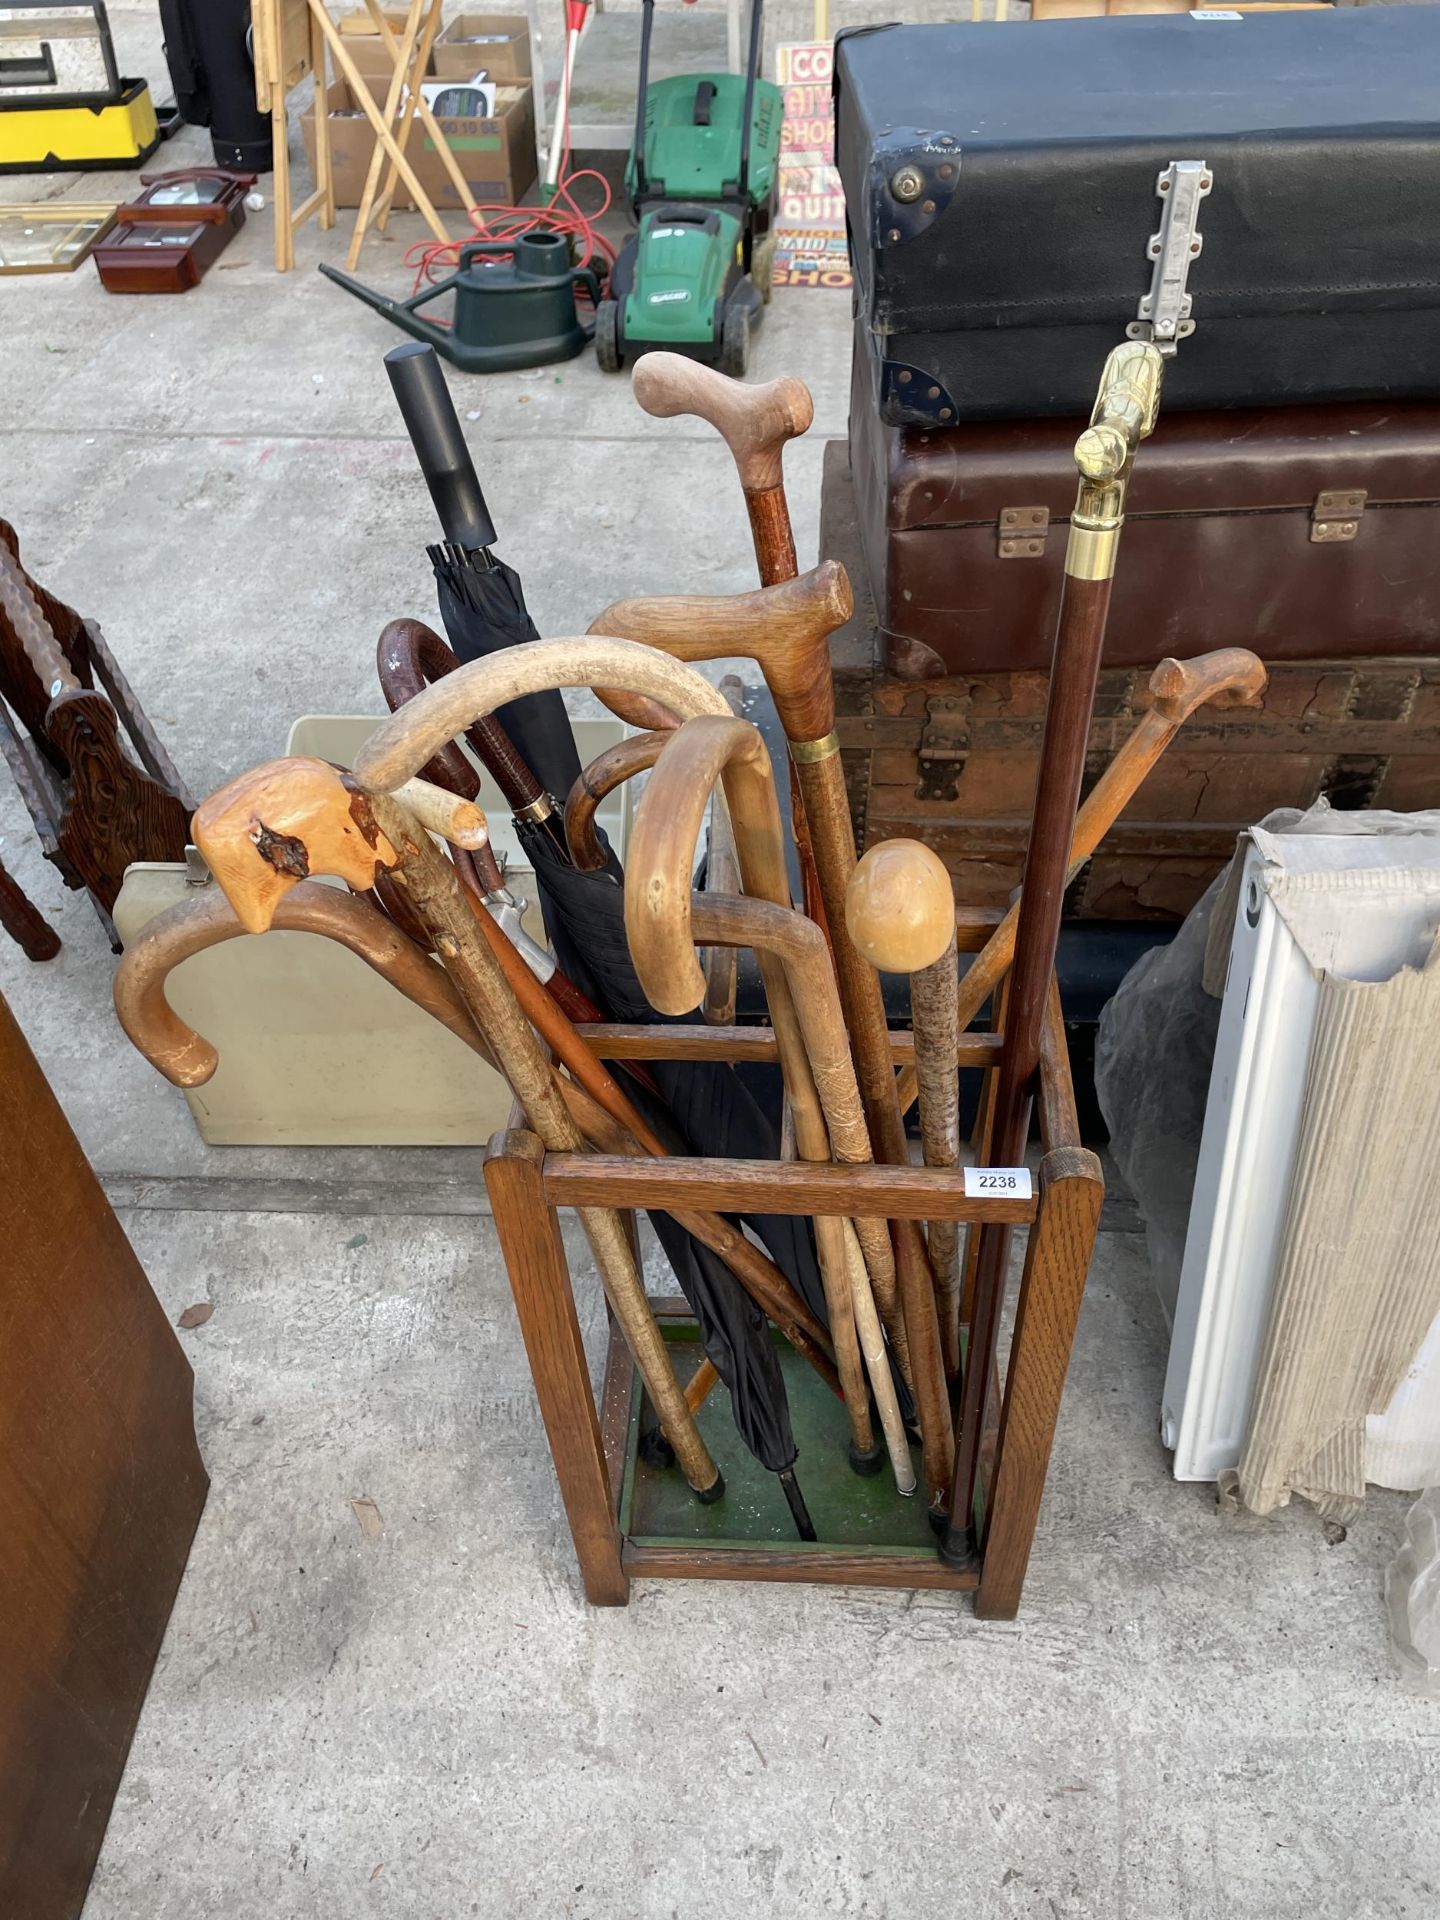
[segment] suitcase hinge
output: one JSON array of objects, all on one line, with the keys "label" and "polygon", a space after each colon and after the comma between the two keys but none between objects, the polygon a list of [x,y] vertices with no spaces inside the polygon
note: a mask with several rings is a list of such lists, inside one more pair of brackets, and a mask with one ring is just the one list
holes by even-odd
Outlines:
[{"label": "suitcase hinge", "polygon": [[1013,507],[1001,509],[998,520],[997,552],[1000,559],[1023,559],[1043,556],[1045,551],[1049,522],[1049,509],[1042,507]]},{"label": "suitcase hinge", "polygon": [[1160,230],[1149,239],[1147,252],[1153,266],[1150,290],[1139,302],[1137,319],[1127,326],[1128,338],[1152,342],[1166,358],[1175,355],[1178,341],[1193,333],[1192,297],[1187,290],[1189,268],[1202,251],[1203,239],[1197,229],[1200,202],[1210,191],[1214,181],[1206,163],[1199,160],[1173,161],[1157,178],[1156,191],[1163,208]]},{"label": "suitcase hinge", "polygon": [[926,702],[926,719],[917,754],[918,778],[915,796],[917,800],[948,802],[957,799],[959,781],[964,770],[970,747],[968,697],[936,696]]},{"label": "suitcase hinge", "polygon": [[1363,490],[1331,490],[1318,493],[1312,506],[1310,536],[1311,543],[1342,543],[1352,541],[1358,536],[1360,519],[1365,509],[1368,494]]}]

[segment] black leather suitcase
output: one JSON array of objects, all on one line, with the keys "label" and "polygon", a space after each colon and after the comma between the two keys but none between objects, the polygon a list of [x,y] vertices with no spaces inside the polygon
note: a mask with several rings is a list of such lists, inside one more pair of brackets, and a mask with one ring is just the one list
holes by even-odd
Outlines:
[{"label": "black leather suitcase", "polygon": [[[1140,302],[1179,294],[1173,278],[1161,289],[1149,245],[1173,207],[1171,267],[1189,269],[1176,319],[1183,342],[1166,375],[1164,410],[1440,397],[1440,7],[1425,4],[1257,14],[1191,14],[1090,20],[877,27],[842,33],[835,48],[836,156],[848,203],[857,304],[869,338],[873,402],[894,426],[1089,413],[1099,366],[1128,328],[1149,326]],[[1176,177],[1166,201],[1161,179],[1174,162],[1203,162],[1205,174]],[[1182,197],[1193,204],[1193,227],[1178,219]]]}]

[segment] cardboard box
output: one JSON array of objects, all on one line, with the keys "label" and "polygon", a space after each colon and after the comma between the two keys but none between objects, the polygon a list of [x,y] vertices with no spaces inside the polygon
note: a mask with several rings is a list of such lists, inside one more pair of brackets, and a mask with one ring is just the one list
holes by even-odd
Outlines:
[{"label": "cardboard box", "polygon": [[[442,119],[439,123],[478,204],[517,204],[537,178],[536,141],[533,96],[529,85],[500,87],[495,117],[487,119]],[[374,132],[344,81],[332,84],[328,96],[332,158],[337,208],[358,208],[375,142]],[[438,210],[457,210],[462,206],[441,158],[423,125],[414,123],[406,152],[420,183]],[[302,131],[313,176],[315,157],[314,102],[302,114]],[[393,207],[406,210],[415,204],[403,179],[397,183]]]},{"label": "cardboard box", "polygon": [[[373,34],[367,37],[356,37],[346,42],[346,48],[372,96],[384,102],[394,70],[394,62],[390,50],[380,36]],[[433,74],[433,63],[426,75]]]},{"label": "cardboard box", "polygon": [[[348,38],[362,39],[367,37],[379,39],[375,24],[368,10],[361,9],[337,17],[336,24],[340,33]],[[398,38],[403,32],[407,17],[406,10],[384,11],[384,18]]]},{"label": "cardboard box", "polygon": [[462,13],[447,23],[437,37],[433,50],[432,70],[439,79],[467,80],[483,68],[491,79],[503,84],[530,80],[532,71],[528,18],[523,14]]}]

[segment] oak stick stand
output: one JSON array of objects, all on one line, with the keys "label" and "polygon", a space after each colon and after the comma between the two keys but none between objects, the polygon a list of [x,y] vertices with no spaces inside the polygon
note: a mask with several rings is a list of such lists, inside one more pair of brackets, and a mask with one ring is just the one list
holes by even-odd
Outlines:
[{"label": "oak stick stand", "polygon": [[[692,1158],[652,1159],[545,1153],[535,1136],[517,1128],[496,1134],[488,1147],[484,1174],[587,1599],[594,1605],[626,1605],[631,1577],[766,1580],[973,1592],[979,1617],[1012,1618],[1018,1610],[1104,1190],[1098,1158],[1080,1144],[1058,993],[1050,993],[1038,1094],[1043,1155],[1033,1199],[966,1198],[960,1170]],[[817,1450],[802,1437],[798,1470],[814,1509],[841,1475],[844,1493],[875,1518],[869,1538],[830,1539],[818,1512],[819,1541],[806,1545],[785,1536],[725,1538],[725,1499],[712,1508],[670,1499],[663,1531],[649,1531],[636,1496],[635,1439],[648,1418],[630,1356],[613,1323],[600,1408],[595,1405],[556,1209],[585,1205],[635,1209],[678,1207],[775,1213],[956,1220],[971,1229],[971,1248],[987,1226],[1009,1223],[1029,1229],[997,1422],[985,1440],[969,1562],[953,1567],[942,1563],[918,1502],[893,1500],[895,1525],[875,1508],[877,1482],[853,1477],[845,1459],[843,1413],[835,1401],[837,1445]],[[770,1029],[666,1026],[580,1027],[589,1044],[606,1059],[774,1059]],[[1004,1043],[999,1033],[970,1030],[960,1040],[957,1063],[990,1083]],[[687,1340],[701,1356],[684,1301],[651,1302],[678,1359]],[[729,1481],[743,1451],[718,1389],[709,1404]],[[896,1066],[913,1058],[913,1035],[891,1030]],[[810,1391],[804,1367],[788,1377],[796,1390]],[[752,1518],[750,1503],[735,1501],[736,1520]],[[791,1399],[798,1428],[807,1416]]]}]

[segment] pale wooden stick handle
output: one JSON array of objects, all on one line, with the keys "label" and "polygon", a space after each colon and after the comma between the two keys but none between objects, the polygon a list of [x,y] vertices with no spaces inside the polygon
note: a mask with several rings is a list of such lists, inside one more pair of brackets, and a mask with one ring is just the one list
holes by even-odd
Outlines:
[{"label": "pale wooden stick handle", "polygon": [[699,673],[645,645],[598,635],[533,642],[467,663],[411,698],[374,731],[355,757],[355,773],[365,787],[390,792],[416,774],[441,747],[497,708],[529,693],[559,688],[605,686],[645,694],[686,719],[696,714],[731,715],[723,695]]},{"label": "pale wooden stick handle", "polygon": [[745,491],[765,490],[780,486],[783,448],[789,440],[807,431],[813,420],[813,400],[804,382],[790,375],[763,385],[747,385],[675,353],[653,352],[638,360],[632,376],[632,390],[641,408],[656,418],[691,415],[712,424],[730,448]]},{"label": "pale wooden stick handle", "polygon": [[394,798],[408,809],[425,829],[452,845],[473,851],[485,848],[490,843],[485,813],[474,803],[416,776],[406,782],[394,793]]}]

